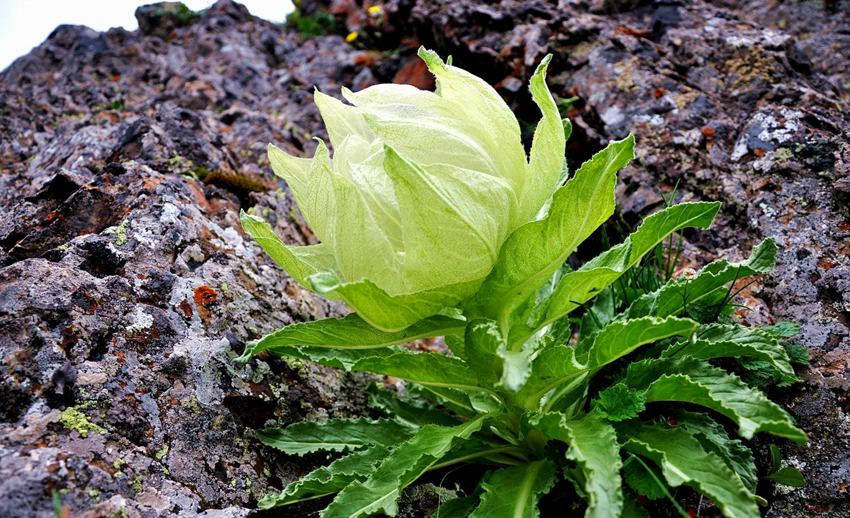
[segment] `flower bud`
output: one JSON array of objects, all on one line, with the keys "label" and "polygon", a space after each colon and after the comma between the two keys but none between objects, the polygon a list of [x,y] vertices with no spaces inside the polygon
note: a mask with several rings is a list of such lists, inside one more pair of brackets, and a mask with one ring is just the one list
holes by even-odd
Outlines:
[{"label": "flower bud", "polygon": [[516,227],[534,219],[556,188],[564,166],[565,134],[557,107],[545,83],[545,70],[552,56],[546,56],[530,81],[533,98],[544,114],[534,136],[530,159],[523,148],[518,121],[499,94],[480,78],[442,61],[434,52],[420,49],[419,54],[436,77],[436,92],[424,91],[408,85],[379,84],[355,93],[343,88],[345,103],[317,91],[314,98],[325,123],[335,155],[320,141],[312,160],[292,157],[270,144],[269,155],[274,172],[286,180],[302,212],[321,244],[304,247],[287,247],[267,234],[258,237],[258,217],[245,215],[246,228],[297,282],[328,297],[343,300],[373,326],[386,330],[399,330],[473,296],[496,262],[502,243]]}]

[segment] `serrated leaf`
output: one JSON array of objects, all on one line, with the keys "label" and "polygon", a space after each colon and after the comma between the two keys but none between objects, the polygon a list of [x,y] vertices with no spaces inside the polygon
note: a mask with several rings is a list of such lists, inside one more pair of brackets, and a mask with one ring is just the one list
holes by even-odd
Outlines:
[{"label": "serrated leaf", "polygon": [[759,328],[749,328],[736,324],[728,325],[712,324],[700,327],[697,331],[698,340],[694,342],[681,342],[673,344],[662,353],[662,357],[674,357],[689,356],[700,359],[706,360],[725,357],[746,357],[765,362],[784,377],[796,378],[785,349],[773,336]]},{"label": "serrated leaf", "polygon": [[293,324],[265,336],[258,341],[249,343],[244,353],[236,361],[243,362],[262,351],[291,346],[305,346],[356,349],[367,349],[407,343],[414,340],[436,336],[442,336],[463,330],[466,324],[464,321],[438,315],[423,320],[401,331],[393,332],[382,331],[373,327],[356,314],[352,313],[342,318],[331,318],[315,321]]},{"label": "serrated leaf", "polygon": [[632,389],[621,383],[609,387],[599,393],[598,398],[598,402],[599,406],[597,410],[601,415],[610,421],[618,422],[638,417],[638,414],[645,409],[645,398],[642,392]]},{"label": "serrated leaf", "polygon": [[388,419],[372,420],[365,418],[355,419],[334,419],[326,421],[304,421],[293,424],[285,428],[268,428],[257,431],[258,437],[263,444],[293,455],[302,455],[320,451],[343,452],[356,450],[364,447],[379,445],[390,446],[413,434],[415,430],[397,421]]},{"label": "serrated leaf", "polygon": [[445,427],[429,425],[418,430],[414,436],[397,446],[363,482],[355,481],[342,490],[322,514],[322,518],[357,518],[374,514],[384,513],[394,517],[398,511],[397,500],[403,488],[414,481],[431,466],[439,461],[460,440],[468,439],[471,435],[479,430],[491,415],[485,414],[455,427]]},{"label": "serrated leaf", "polygon": [[380,461],[389,454],[390,449],[381,445],[371,447],[363,451],[352,453],[334,461],[328,466],[319,468],[298,480],[287,485],[280,493],[267,495],[258,502],[259,508],[266,509],[321,497],[338,492],[355,480],[364,480]]},{"label": "serrated leaf", "polygon": [[495,321],[487,319],[476,319],[469,322],[466,328],[464,350],[467,362],[475,366],[475,372],[484,384],[491,387],[495,385],[501,377],[504,363],[503,358],[499,356],[499,350],[504,348],[504,339]]},{"label": "serrated leaf", "polygon": [[796,322],[778,322],[777,324],[761,328],[776,338],[790,338],[799,334],[801,330],[800,324]]},{"label": "serrated leaf", "polygon": [[694,403],[714,410],[732,419],[738,426],[740,435],[749,439],[757,432],[766,432],[804,444],[807,440],[806,435],[795,426],[790,416],[782,408],[768,400],[762,393],[747,386],[738,378],[695,358],[684,357],[640,361],[629,366],[624,382],[631,387],[645,391],[647,403],[663,401],[677,401]]},{"label": "serrated leaf", "polygon": [[623,449],[630,452],[650,459],[660,467],[667,482],[674,487],[684,484],[692,487],[704,495],[712,499],[727,518],[758,518],[760,514],[755,497],[718,455],[705,451],[699,441],[687,431],[681,428],[668,429],[658,426],[643,426],[639,434],[624,441]]},{"label": "serrated leaf", "polygon": [[[418,395],[431,401],[435,404],[446,408],[455,414],[469,418],[473,417],[479,412],[481,407],[479,402],[473,403],[474,397],[477,393],[446,387],[423,385],[412,383],[407,387],[411,394]],[[494,402],[494,404],[486,410],[480,410],[486,412],[495,410],[498,406],[498,402]],[[491,398],[493,396],[486,395]]]},{"label": "serrated leaf", "polygon": [[803,345],[787,343],[789,344],[784,344],[785,349],[790,361],[795,364],[802,365],[810,365],[810,356],[807,349]]},{"label": "serrated leaf", "polygon": [[550,277],[576,248],[582,242],[614,212],[614,189],[617,171],[625,166],[634,156],[634,137],[630,136],[622,141],[610,143],[606,149],[598,153],[582,166],[568,182],[554,194],[548,216],[542,220],[529,222],[515,230],[504,243],[495,266],[470,305],[485,308],[485,315],[498,320],[503,319],[545,284]]},{"label": "serrated leaf", "polygon": [[757,481],[756,467],[751,449],[738,440],[730,439],[725,429],[718,423],[706,414],[686,411],[680,411],[673,414],[679,426],[685,428],[697,438],[706,450],[713,452],[721,456],[730,468],[735,471],[744,484],[751,492],[755,492]]},{"label": "serrated leaf", "polygon": [[771,460],[772,462],[770,472],[771,473],[778,471],[781,465],[781,453],[779,449],[775,444],[771,444],[769,448],[771,455]]},{"label": "serrated leaf", "polygon": [[546,437],[566,443],[569,447],[565,457],[575,462],[583,474],[584,483],[582,488],[587,495],[588,507],[585,513],[585,518],[605,518],[619,515],[623,503],[622,484],[619,472],[622,466],[616,434],[613,427],[596,412],[592,412],[577,419],[567,420],[563,414],[557,413],[536,414],[530,420]]},{"label": "serrated leaf", "polygon": [[[507,453],[525,453],[526,449],[515,445],[498,442],[492,438],[478,437],[473,437],[461,442],[429,469],[435,470],[458,464],[472,461],[481,464],[503,465],[503,461],[508,458],[515,463],[516,459],[512,457],[504,457],[500,455]],[[499,418],[491,420],[488,424],[492,426]]]},{"label": "serrated leaf", "polygon": [[592,343],[594,336],[614,319],[616,313],[614,292],[610,285],[599,293],[593,300],[593,305],[586,311],[581,320],[580,331],[577,348],[583,350],[587,350]]},{"label": "serrated leaf", "polygon": [[364,371],[403,379],[421,384],[478,391],[493,392],[488,388],[482,386],[477,377],[465,363],[460,360],[437,353],[413,353],[405,349],[385,357],[367,357],[360,360],[352,367],[352,371]]},{"label": "serrated leaf", "polygon": [[389,346],[380,348],[362,349],[338,349],[323,347],[303,346],[299,347],[291,346],[273,348],[269,353],[276,357],[286,356],[314,362],[322,365],[351,371],[358,361],[368,358],[386,358],[407,350],[397,346]]},{"label": "serrated leaf", "polygon": [[497,387],[508,392],[516,392],[527,379],[531,371],[531,362],[530,357],[533,352],[529,344],[519,351],[511,351],[507,349],[507,344],[495,321],[484,319],[477,319],[470,322],[467,326],[465,335],[466,339],[464,348],[468,363],[475,366],[474,370],[484,384],[489,387]]},{"label": "serrated leaf", "polygon": [[457,419],[435,408],[425,401],[411,398],[402,398],[396,393],[378,388],[374,383],[369,386],[369,403],[371,407],[409,426],[417,428],[430,424],[436,424],[446,426],[453,426],[459,424]]},{"label": "serrated leaf", "polygon": [[274,349],[275,353],[313,361],[324,365],[343,368],[349,371],[365,371],[404,379],[426,385],[461,388],[476,391],[493,392],[489,388],[480,386],[478,378],[461,360],[436,353],[416,353],[394,346],[372,349],[337,349],[311,346],[309,347],[284,347]]},{"label": "serrated leaf", "polygon": [[555,465],[545,459],[496,471],[486,482],[482,483],[484,490],[478,506],[469,518],[535,518],[539,516],[539,510],[537,506],[540,496],[548,492],[556,482]]},{"label": "serrated leaf", "polygon": [[541,321],[548,309],[548,305],[552,294],[563,276],[572,270],[568,263],[563,263],[550,277],[546,283],[536,293],[534,297],[528,299],[528,305],[530,306],[527,310],[528,315],[525,321],[531,326],[536,326],[537,322]]},{"label": "serrated leaf", "polygon": [[[630,268],[638,263],[644,255],[652,250],[670,234],[687,227],[707,228],[713,220],[720,207],[719,203],[697,202],[676,205],[647,217],[638,229],[622,243],[601,254],[575,271],[564,275],[552,296],[544,321],[538,324],[538,329],[563,317],[600,292],[612,283]],[[530,336],[536,329],[518,330],[517,333]],[[515,341],[512,333],[510,340]]]},{"label": "serrated leaf", "polygon": [[[661,319],[646,317],[644,318],[613,322],[597,333],[587,352],[587,362],[588,368],[596,370],[632,352],[641,346],[666,338],[679,335],[688,336],[692,334],[697,327],[697,323],[691,320],[672,317]],[[577,350],[577,355],[585,352]]]},{"label": "serrated leaf", "polygon": [[480,495],[484,492],[481,483],[487,480],[492,472],[486,472],[479,483],[475,487],[473,493],[468,496],[454,499],[443,503],[431,516],[431,518],[468,518],[480,501]]},{"label": "serrated leaf", "polygon": [[636,498],[630,494],[625,496],[623,511],[620,516],[622,518],[650,518],[648,511],[644,508]]},{"label": "serrated leaf", "polygon": [[552,391],[556,390],[560,393],[565,393],[573,390],[587,381],[589,372],[585,365],[578,362],[575,358],[575,352],[573,348],[565,345],[558,345],[545,350],[536,357],[532,363],[532,372],[525,384],[517,393],[515,399],[516,403],[530,410],[537,410],[542,398]]},{"label": "serrated leaf", "polygon": [[724,259],[713,262],[702,269],[694,279],[679,278],[671,280],[656,292],[645,295],[633,303],[623,318],[633,318],[650,315],[661,317],[681,314],[689,307],[697,306],[705,300],[721,292],[719,299],[723,299],[727,290],[726,285],[733,281],[758,274],[765,274],[771,272],[775,264],[777,250],[774,238],[769,238],[755,247],[748,259],[740,263],[730,263]]},{"label": "serrated leaf", "polygon": [[[622,472],[625,483],[638,494],[645,497],[650,500],[658,500],[666,497],[666,493],[663,487],[659,486],[651,474],[647,470],[642,463],[633,460],[625,464]],[[656,478],[663,482],[663,475],[652,466],[648,466],[648,469],[655,471]],[[623,517],[629,517],[624,510]]]},{"label": "serrated leaf", "polygon": [[798,488],[805,486],[805,480],[802,474],[795,467],[784,467],[773,473],[765,476],[764,478],[782,485]]},{"label": "serrated leaf", "polygon": [[479,496],[470,496],[466,497],[456,498],[443,503],[431,516],[431,518],[468,518],[479,502]]}]

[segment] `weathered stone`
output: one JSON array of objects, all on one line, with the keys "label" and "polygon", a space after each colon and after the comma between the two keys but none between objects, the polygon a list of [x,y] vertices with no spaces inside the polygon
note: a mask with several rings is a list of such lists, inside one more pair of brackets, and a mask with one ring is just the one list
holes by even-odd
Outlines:
[{"label": "weathered stone", "polygon": [[[198,15],[168,3],[139,8],[140,30],[99,33],[80,26],[60,26],[44,43],[0,74],[0,516],[53,516],[52,491],[75,516],[246,516],[259,497],[304,474],[325,459],[286,457],[261,446],[252,430],[265,425],[363,413],[365,378],[293,361],[256,360],[243,367],[232,362],[246,341],[293,322],[340,314],[346,310],[298,287],[239,229],[238,210],[255,209],[289,243],[316,242],[282,181],[270,173],[264,149],[269,141],[299,156],[312,154],[312,136],[327,137],[312,101],[313,87],[336,96],[343,85],[356,89],[393,80],[429,87],[430,79],[413,55],[421,42],[496,85],[530,132],[539,114],[524,85],[541,57],[552,52],[549,84],[557,98],[579,97],[563,110],[575,126],[567,155],[574,168],[611,139],[636,133],[639,158],[622,173],[617,192],[622,222],[632,225],[661,206],[677,185],[676,200],[721,200],[724,208],[713,230],[686,234],[683,265],[696,266],[719,256],[740,259],[758,240],[775,235],[781,248],[777,272],[741,296],[755,310],[741,314],[746,323],[798,320],[814,360],[803,385],[775,393],[810,436],[808,447],[781,444],[788,463],[801,469],[809,483],[803,490],[765,489],[772,504],[767,516],[846,516],[850,511],[850,425],[848,421],[850,294],[848,180],[850,173],[850,5],[846,2],[703,1],[615,2],[589,0],[472,2],[468,1],[389,0],[374,14],[357,1],[301,1],[302,14],[333,13],[342,28],[360,33],[350,46],[338,34],[311,38],[251,16],[240,4],[223,0]],[[427,516],[438,493],[421,488],[406,495],[404,516]],[[322,501],[285,510],[287,516],[316,516]],[[769,437],[754,443],[763,457]]]}]

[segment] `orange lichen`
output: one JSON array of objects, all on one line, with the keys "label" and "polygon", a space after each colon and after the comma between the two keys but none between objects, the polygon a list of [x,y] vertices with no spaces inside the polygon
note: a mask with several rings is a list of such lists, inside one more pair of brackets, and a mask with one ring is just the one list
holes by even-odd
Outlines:
[{"label": "orange lichen", "polygon": [[194,299],[197,304],[204,307],[208,307],[214,303],[217,299],[218,295],[216,291],[212,288],[208,286],[204,285],[199,287],[194,290]]}]

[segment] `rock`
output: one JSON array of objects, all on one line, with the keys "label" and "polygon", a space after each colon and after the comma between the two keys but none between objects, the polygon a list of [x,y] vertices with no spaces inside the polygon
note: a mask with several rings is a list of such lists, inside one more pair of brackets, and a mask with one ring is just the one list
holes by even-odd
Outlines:
[{"label": "rock", "polygon": [[[539,59],[552,52],[549,84],[557,98],[579,97],[563,109],[575,127],[567,155],[573,169],[611,140],[636,133],[638,159],[623,172],[617,192],[623,222],[632,225],[661,206],[676,186],[676,200],[721,200],[724,208],[713,230],[685,234],[684,264],[696,266],[721,256],[739,259],[759,240],[775,235],[780,246],[779,267],[747,300],[758,310],[744,315],[745,322],[799,321],[813,360],[804,384],[776,394],[811,437],[806,448],[781,443],[788,463],[800,469],[810,483],[802,490],[775,489],[767,516],[846,516],[850,511],[850,425],[847,416],[850,286],[848,187],[850,168],[849,2],[704,1],[618,2],[577,0],[483,3],[470,1],[388,0],[373,14],[361,2],[301,0],[302,17],[329,11],[344,28],[361,34],[351,45],[335,34],[313,37],[252,17],[242,5],[226,0],[195,14],[173,3],[139,7],[140,30],[97,32],[81,26],[59,26],[44,43],[0,74],[0,517],[54,517],[52,494],[75,516],[247,516],[260,497],[302,475],[325,459],[286,457],[261,446],[253,430],[267,425],[364,413],[366,378],[302,363],[266,358],[241,367],[232,361],[248,341],[289,323],[345,313],[345,309],[299,288],[240,230],[238,210],[256,210],[289,243],[316,242],[282,181],[271,173],[264,151],[269,141],[298,156],[313,154],[312,136],[327,137],[312,100],[313,88],[338,96],[340,87],[397,81],[430,87],[431,79],[413,54],[421,43],[492,83],[530,129],[540,116],[525,86]],[[439,494],[423,485],[405,494],[404,516],[427,516]],[[321,502],[287,509],[288,516],[315,516]],[[764,441],[755,443],[760,456],[767,454]]]}]

